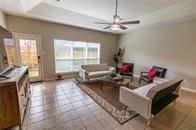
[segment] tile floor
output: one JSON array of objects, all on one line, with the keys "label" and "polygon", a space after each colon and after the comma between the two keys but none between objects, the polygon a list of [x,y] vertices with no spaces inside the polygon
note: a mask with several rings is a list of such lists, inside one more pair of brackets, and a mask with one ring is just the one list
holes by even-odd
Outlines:
[{"label": "tile floor", "polygon": [[28,130],[91,130],[171,130],[175,129],[184,130],[192,130],[196,129],[196,94],[191,93],[182,91],[180,97],[175,105],[172,104],[157,115],[153,119],[151,128],[146,126],[146,121],[143,117],[139,116],[129,121],[123,125],[121,125],[104,110],[85,93],[70,80],[64,80],[62,81],[52,81],[40,83],[36,83],[31,85],[32,89],[32,95],[26,115],[24,121],[23,125],[23,129]]}]

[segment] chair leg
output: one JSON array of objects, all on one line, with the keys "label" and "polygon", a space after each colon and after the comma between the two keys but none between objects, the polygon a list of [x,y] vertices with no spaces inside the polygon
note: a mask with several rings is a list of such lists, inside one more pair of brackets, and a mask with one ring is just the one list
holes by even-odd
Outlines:
[{"label": "chair leg", "polygon": [[125,106],[124,104],[124,110],[128,109],[127,108],[126,104]]},{"label": "chair leg", "polygon": [[22,124],[19,125],[19,130],[22,130]]},{"label": "chair leg", "polygon": [[141,84],[141,80],[142,80],[140,76],[139,83],[140,84]]},{"label": "chair leg", "polygon": [[131,83],[133,80],[133,74],[130,79]]},{"label": "chair leg", "polygon": [[147,122],[147,126],[150,126],[152,118],[152,114],[151,114]]},{"label": "chair leg", "polygon": [[176,104],[176,100],[173,101],[174,105]]}]

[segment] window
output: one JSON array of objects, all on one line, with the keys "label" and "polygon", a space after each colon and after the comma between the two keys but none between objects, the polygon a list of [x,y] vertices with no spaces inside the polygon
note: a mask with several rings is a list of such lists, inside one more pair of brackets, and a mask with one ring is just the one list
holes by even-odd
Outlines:
[{"label": "window", "polygon": [[16,60],[14,48],[13,39],[11,38],[5,38],[3,39],[6,51],[6,52],[8,58],[8,62],[9,66],[12,66],[17,65]]},{"label": "window", "polygon": [[54,45],[55,59],[56,73],[61,73],[65,72],[78,71],[81,65],[86,64],[96,64],[100,63],[100,44],[98,43],[89,43],[85,42],[73,41],[61,40],[55,39],[54,41]]}]

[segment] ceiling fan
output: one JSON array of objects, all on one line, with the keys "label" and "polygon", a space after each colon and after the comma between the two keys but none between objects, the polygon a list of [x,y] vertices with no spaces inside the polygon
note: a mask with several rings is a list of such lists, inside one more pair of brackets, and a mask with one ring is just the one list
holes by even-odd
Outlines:
[{"label": "ceiling fan", "polygon": [[122,21],[122,18],[119,16],[118,16],[117,12],[118,14],[117,10],[118,12],[118,0],[116,0],[116,2],[115,15],[113,15],[113,22],[93,22],[96,24],[104,24],[109,26],[106,27],[102,29],[107,29],[111,28],[111,30],[117,31],[121,29],[124,30],[128,29],[128,27],[124,25],[134,24],[138,24],[141,22],[139,20],[131,21]]}]

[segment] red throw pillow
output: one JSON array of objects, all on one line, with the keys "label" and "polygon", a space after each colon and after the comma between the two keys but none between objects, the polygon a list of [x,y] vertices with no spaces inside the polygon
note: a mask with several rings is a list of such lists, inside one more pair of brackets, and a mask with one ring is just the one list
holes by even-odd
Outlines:
[{"label": "red throw pillow", "polygon": [[155,69],[153,68],[151,69],[150,70],[147,75],[148,78],[153,79],[154,77],[158,75],[159,72]]},{"label": "red throw pillow", "polygon": [[131,70],[131,65],[123,65],[121,68],[121,72],[130,72]]}]

